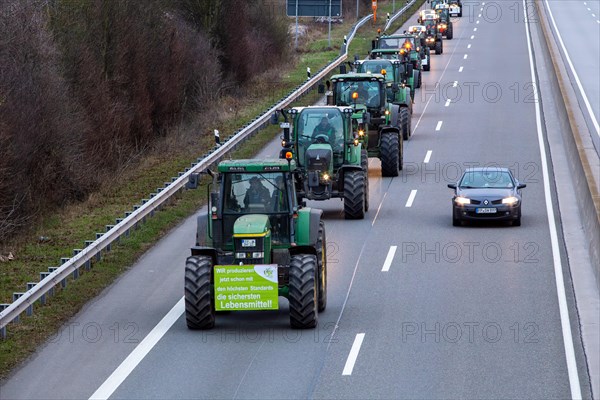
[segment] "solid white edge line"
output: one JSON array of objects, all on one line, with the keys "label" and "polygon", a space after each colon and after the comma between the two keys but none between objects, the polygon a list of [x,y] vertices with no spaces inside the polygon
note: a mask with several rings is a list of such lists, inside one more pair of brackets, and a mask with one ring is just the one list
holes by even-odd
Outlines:
[{"label": "solid white edge line", "polygon": [[154,328],[148,334],[96,391],[90,396],[89,400],[104,399],[108,399],[139,364],[183,313],[185,309],[183,296]]},{"label": "solid white edge line", "polygon": [[383,197],[379,205],[375,216],[372,222],[372,226],[374,226],[374,224],[376,221],[381,209],[383,203],[386,197],[388,192],[385,192]]},{"label": "solid white edge line", "polygon": [[[567,302],[563,277],[563,270],[558,241],[556,222],[554,218],[554,210],[550,188],[548,164],[546,156],[546,151],[542,129],[539,96],[537,89],[537,83],[531,45],[531,37],[528,18],[525,16],[525,21],[530,68],[534,98],[537,133],[542,165],[544,188],[544,192],[552,249],[554,270],[556,283],[562,332],[571,394],[571,399],[581,399],[581,391],[575,355]],[[523,9],[527,10],[526,0],[523,0]]]},{"label": "solid white edge line", "polygon": [[416,196],[417,192],[417,189],[412,189],[408,199],[405,205],[405,207],[412,207],[412,205]]},{"label": "solid white edge line", "polygon": [[432,153],[432,150],[428,150],[424,159],[424,163],[429,163]]},{"label": "solid white edge line", "polygon": [[443,121],[438,121],[436,126],[435,130],[438,131],[440,130],[443,123]]},{"label": "solid white edge line", "polygon": [[397,249],[397,246],[390,246],[388,253],[381,271],[384,272],[388,272],[390,268]]},{"label": "solid white edge line", "polygon": [[583,98],[585,105],[590,116],[595,129],[598,136],[600,136],[600,127],[595,115],[591,107],[591,105],[584,90],[578,75],[575,69],[564,43],[555,21],[551,10],[548,1],[549,0],[545,0],[548,12],[555,32],[557,36],[563,52],[566,57],[568,63],[577,85]]},{"label": "solid white edge line", "polygon": [[356,335],[356,336],[345,364],[342,374],[347,376],[351,375],[361,347],[364,339],[365,333],[360,333]]}]

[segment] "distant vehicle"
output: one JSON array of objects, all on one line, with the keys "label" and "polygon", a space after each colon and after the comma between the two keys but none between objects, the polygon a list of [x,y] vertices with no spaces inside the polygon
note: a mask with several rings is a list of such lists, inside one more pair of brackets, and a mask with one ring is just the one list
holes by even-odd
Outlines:
[{"label": "distant vehicle", "polygon": [[470,168],[466,170],[460,180],[455,184],[448,184],[448,187],[455,190],[455,194],[452,200],[452,220],[453,226],[460,226],[465,221],[488,220],[510,221],[515,226],[521,226],[521,205],[522,201],[520,192],[526,185],[517,181],[508,168],[488,167],[481,168]]}]

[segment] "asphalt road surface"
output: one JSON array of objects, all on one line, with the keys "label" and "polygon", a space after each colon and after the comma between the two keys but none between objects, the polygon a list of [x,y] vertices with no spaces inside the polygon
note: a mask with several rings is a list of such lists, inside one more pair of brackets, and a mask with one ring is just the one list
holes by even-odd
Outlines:
[{"label": "asphalt road surface", "polygon": [[[417,93],[411,141],[405,143],[405,168],[398,178],[381,178],[379,160],[370,159],[370,210],[364,220],[344,221],[342,201],[311,202],[309,206],[324,208],[327,229],[329,277],[328,307],[315,330],[291,331],[285,299],[279,311],[232,313],[218,317],[216,329],[206,332],[187,330],[182,310],[184,262],[194,241],[195,218],[191,218],[172,231],[105,292],[88,306],[0,388],[1,399],[77,399],[108,395],[114,399],[168,398],[240,399],[323,398],[411,398],[566,399],[580,388],[583,397],[591,397],[568,273],[554,275],[557,258],[567,270],[561,243],[554,248],[545,195],[544,166],[538,138],[526,28],[524,21],[511,18],[515,10],[523,15],[522,3],[495,2],[505,17],[493,22],[481,16],[486,4],[464,9],[464,16],[455,22],[454,40],[444,41],[444,55],[432,55],[432,70],[423,76],[424,87]],[[446,183],[455,182],[464,168],[477,165],[501,165],[511,167],[519,180],[528,185],[523,191],[522,226],[486,225],[451,227],[451,192]],[[566,299],[566,331],[572,324],[573,352],[565,341],[565,315],[560,313],[561,299]],[[262,151],[261,156],[278,155],[277,139]],[[565,278],[565,285],[556,285],[557,275]]]}]

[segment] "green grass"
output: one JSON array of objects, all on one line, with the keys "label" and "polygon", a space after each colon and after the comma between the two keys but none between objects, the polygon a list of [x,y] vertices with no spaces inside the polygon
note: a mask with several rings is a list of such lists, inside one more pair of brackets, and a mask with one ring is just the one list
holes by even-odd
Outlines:
[{"label": "green grass", "polygon": [[[25,237],[7,247],[17,257],[14,261],[0,264],[0,303],[10,303],[14,291],[24,291],[26,283],[39,281],[39,272],[58,265],[60,258],[72,256],[72,249],[83,247],[84,241],[94,239],[96,232],[104,232],[106,224],[114,224],[116,217],[121,217],[143,198],[181,171],[213,145],[210,134],[198,138],[189,149],[132,161],[136,165],[115,178],[113,184],[92,196],[86,202],[49,215]],[[5,376],[29,355],[87,302],[109,285],[161,237],[185,218],[195,212],[205,201],[206,190],[185,191],[127,238],[122,239],[120,243],[88,272],[83,273],[76,282],[69,283],[66,290],[58,290],[55,296],[49,299],[46,306],[36,306],[32,317],[21,316],[21,323],[7,325],[8,338],[0,343],[0,378]],[[222,137],[226,137],[306,79],[306,67],[310,66],[314,73],[338,56],[340,44],[354,22],[353,20],[332,26],[332,49],[327,49],[327,30],[320,28],[320,36],[303,45],[293,64],[275,79],[269,80],[250,93],[243,108],[219,121],[218,127]],[[269,126],[232,153],[233,158],[250,158],[278,134],[278,126]],[[359,30],[350,48],[350,59],[354,53],[364,57],[370,48],[370,42],[378,27],[383,27],[386,18],[379,18],[377,26],[369,23]],[[320,96],[313,90],[294,105],[309,105]],[[379,1],[379,16],[392,9],[391,3]],[[40,236],[48,237],[48,241],[37,241]]]}]

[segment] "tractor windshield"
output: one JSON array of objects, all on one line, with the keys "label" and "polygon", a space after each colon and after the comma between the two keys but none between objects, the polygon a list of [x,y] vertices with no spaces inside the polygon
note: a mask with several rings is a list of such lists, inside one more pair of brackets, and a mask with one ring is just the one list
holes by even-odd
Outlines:
[{"label": "tractor windshield", "polygon": [[[357,81],[347,80],[349,81],[344,81],[336,82],[336,86],[335,90],[336,96],[336,105],[349,106],[356,103],[363,104],[370,108],[377,108],[381,106],[380,86],[380,82],[376,80],[372,81],[371,80]],[[353,94],[357,98],[353,99]]]},{"label": "tractor windshield", "polygon": [[343,158],[345,136],[345,121],[341,111],[337,108],[306,108],[301,113],[297,119],[295,127],[295,135],[298,145],[298,164],[302,166],[305,165],[305,157],[307,149],[314,144],[329,144],[333,153],[334,166],[342,162]]},{"label": "tractor windshield", "polygon": [[223,223],[225,236],[229,241],[233,234],[232,230],[235,222],[241,215],[250,214],[265,214],[269,216],[272,234],[273,244],[289,243],[289,234],[291,194],[287,189],[290,183],[285,181],[288,176],[281,172],[261,172],[249,173],[232,173],[224,174],[223,183]]},{"label": "tractor windshield", "polygon": [[369,61],[365,61],[361,63],[359,67],[357,72],[366,73],[375,73],[380,74],[382,70],[386,70],[386,80],[394,80],[393,71],[393,66],[390,60],[369,60]]}]

